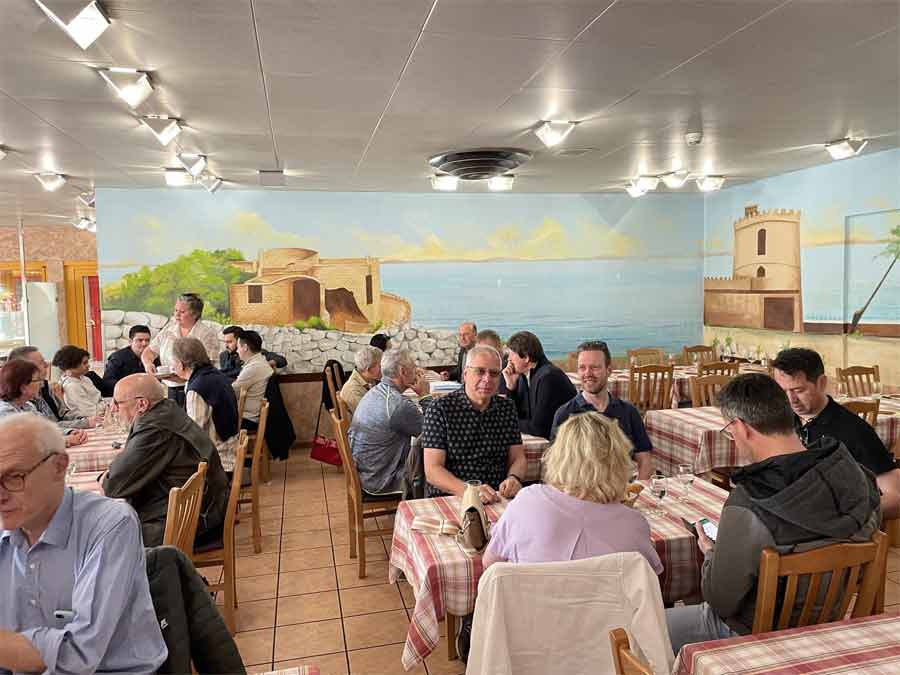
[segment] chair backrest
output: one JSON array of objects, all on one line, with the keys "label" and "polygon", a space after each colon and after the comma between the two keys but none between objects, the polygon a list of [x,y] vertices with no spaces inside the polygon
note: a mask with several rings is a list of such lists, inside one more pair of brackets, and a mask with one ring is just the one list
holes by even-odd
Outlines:
[{"label": "chair backrest", "polygon": [[609,631],[609,636],[615,670],[616,675],[654,675],[653,671],[631,650],[628,636],[626,632],[623,628],[617,628]]},{"label": "chair backrest", "polygon": [[235,453],[235,469],[232,479],[223,530],[223,545],[225,552],[234,551],[234,529],[237,516],[237,509],[240,498],[242,481],[241,476],[246,457],[249,444],[249,438],[246,430],[240,430],[238,444]]},{"label": "chair backrest", "polygon": [[705,376],[690,378],[692,407],[716,406],[718,392],[727,384],[731,381],[732,377],[725,375],[707,375]]},{"label": "chair backrest", "polygon": [[165,529],[163,539],[163,545],[172,545],[178,548],[188,557],[192,556],[204,491],[206,470],[208,466],[206,462],[199,462],[197,471],[180,487],[170,488]]},{"label": "chair backrest", "polygon": [[247,395],[248,391],[246,387],[241,387],[238,399],[238,418],[239,424],[241,420],[243,420],[246,403]]},{"label": "chair backrest", "polygon": [[347,417],[338,417],[334,410],[328,412],[332,424],[334,433],[346,478],[348,493],[357,509],[361,508],[361,486],[352,454],[348,433],[351,420]]},{"label": "chair backrest", "polygon": [[629,400],[642,413],[651,410],[671,408],[672,404],[672,388],[674,373],[674,366],[650,365],[644,366],[632,366],[629,371],[630,375],[629,386]]},{"label": "chair backrest", "polygon": [[334,379],[335,386],[338,392],[343,387],[344,383],[344,373],[342,367],[336,362],[332,364],[332,368]]},{"label": "chair backrest", "polygon": [[340,390],[335,381],[335,375],[332,369],[326,367],[323,372],[330,397],[331,397],[332,406],[329,410],[334,410],[338,408],[337,404],[338,394]]},{"label": "chair backrest", "polygon": [[[255,432],[255,443],[252,451],[251,468],[251,485],[260,486],[263,457],[262,454],[265,448],[265,435],[268,417],[269,407],[269,401],[263,400],[260,406],[260,412],[258,424],[258,428]],[[235,464],[236,470],[239,465]]]},{"label": "chair backrest", "polygon": [[880,378],[879,367],[876,365],[871,367],[857,366],[836,369],[838,381],[845,385],[847,395],[852,396],[868,396],[875,393],[876,383],[880,383]]},{"label": "chair backrest", "polygon": [[683,360],[686,365],[691,365],[716,361],[717,359],[715,347],[704,345],[697,345],[693,346],[683,346]]},{"label": "chair backrest", "polygon": [[723,375],[731,377],[736,377],[739,373],[740,364],[737,362],[713,361],[712,362],[698,363],[697,366],[698,376],[717,375]]},{"label": "chair backrest", "polygon": [[648,365],[663,365],[665,362],[665,354],[662,348],[651,348],[640,348],[627,350],[628,364],[633,365],[641,366]]},{"label": "chair backrest", "polygon": [[[871,541],[862,543],[839,543],[799,553],[781,555],[771,548],[766,548],[761,554],[753,630],[754,634],[793,627],[796,614],[796,626],[806,626],[842,619],[846,614],[853,596],[857,595],[852,614],[853,618],[869,616],[875,612],[877,596],[884,583],[888,543],[887,536],[882,532],[876,531]],[[798,590],[802,580],[806,586],[801,609],[797,616]],[[775,611],[780,598],[781,608],[776,624]],[[823,582],[827,583],[827,589],[822,599]]]},{"label": "chair backrest", "polygon": [[880,400],[872,400],[870,401],[847,401],[843,403],[846,408],[855,414],[862,417],[873,427],[876,425],[877,420],[880,410]]}]

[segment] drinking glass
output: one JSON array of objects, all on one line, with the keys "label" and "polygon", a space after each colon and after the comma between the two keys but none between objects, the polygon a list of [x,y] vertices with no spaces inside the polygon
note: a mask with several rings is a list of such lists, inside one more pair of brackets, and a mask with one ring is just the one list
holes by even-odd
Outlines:
[{"label": "drinking glass", "polygon": [[660,516],[664,514],[664,512],[661,506],[663,498],[666,496],[667,490],[667,478],[664,476],[652,476],[650,484],[651,491],[658,501],[658,508],[653,511],[652,515]]},{"label": "drinking glass", "polygon": [[66,470],[66,480],[70,479],[75,473],[77,469],[76,468],[76,462],[70,458],[70,460]]},{"label": "drinking glass", "polygon": [[695,477],[693,472],[693,468],[691,464],[679,464],[677,467],[677,479],[681,484],[682,488],[680,501],[688,501],[689,492]]}]

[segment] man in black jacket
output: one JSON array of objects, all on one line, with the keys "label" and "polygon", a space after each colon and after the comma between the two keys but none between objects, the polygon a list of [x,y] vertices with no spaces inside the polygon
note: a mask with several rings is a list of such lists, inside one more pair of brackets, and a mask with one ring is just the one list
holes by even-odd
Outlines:
[{"label": "man in black jacket", "polygon": [[[118,381],[129,375],[146,372],[141,361],[141,354],[148,345],[151,339],[150,328],[144,325],[134,325],[129,331],[129,344],[111,354],[108,358],[103,377],[101,391],[104,396],[111,396]],[[155,365],[159,365],[158,358]]]},{"label": "man in black jacket", "polygon": [[[242,367],[242,363],[237,351],[238,347],[238,341],[243,332],[243,328],[235,325],[225,327],[222,331],[225,349],[219,354],[219,369],[229,380],[234,381],[240,373]],[[275,370],[286,367],[287,363],[285,357],[279,354],[262,349],[261,351],[271,367]]]},{"label": "man in black jacket", "polygon": [[788,399],[777,383],[765,374],[745,374],[734,379],[720,391],[719,404],[727,425],[722,431],[732,437],[741,455],[754,461],[730,475],[735,487],[724,504],[715,541],[708,538],[702,528],[697,528],[698,545],[705,556],[700,578],[704,603],[667,609],[666,620],[673,649],[676,653],[685,644],[748,634],[752,629],[756,605],[759,563],[762,551],[769,546],[784,554],[813,549],[844,541],[862,542],[870,540],[880,523],[879,495],[873,474],[858,464],[843,444],[827,436],[806,449],[794,431],[793,416]]},{"label": "man in black jacket", "polygon": [[554,415],[561,405],[575,397],[576,389],[565,373],[547,359],[540,341],[533,333],[522,331],[514,334],[508,339],[509,361],[502,373],[511,399],[515,400],[518,410],[521,432],[546,439],[550,437]]}]

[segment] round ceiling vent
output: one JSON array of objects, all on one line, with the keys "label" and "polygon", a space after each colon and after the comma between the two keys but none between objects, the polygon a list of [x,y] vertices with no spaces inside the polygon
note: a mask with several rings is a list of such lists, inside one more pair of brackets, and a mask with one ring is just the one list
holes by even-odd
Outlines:
[{"label": "round ceiling vent", "polygon": [[480,148],[478,149],[445,152],[434,156],[429,159],[429,164],[438,171],[455,176],[461,180],[483,180],[513,171],[532,158],[532,154],[525,150],[510,148]]}]

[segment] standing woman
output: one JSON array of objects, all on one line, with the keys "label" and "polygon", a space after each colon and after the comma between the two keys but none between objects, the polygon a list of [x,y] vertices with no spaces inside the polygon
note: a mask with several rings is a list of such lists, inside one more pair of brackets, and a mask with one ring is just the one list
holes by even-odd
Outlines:
[{"label": "standing woman", "polygon": [[[142,351],[141,358],[146,373],[156,376],[157,372],[154,362],[158,357],[162,365],[171,369],[174,365],[173,349],[175,340],[184,337],[192,337],[198,339],[206,350],[211,362],[218,356],[219,346],[218,336],[215,330],[205,325],[201,321],[204,304],[202,299],[195,293],[183,293],[176,301],[172,318],[150,342],[149,346]],[[184,381],[177,379],[163,379],[169,390],[169,397],[183,407],[185,403]]]}]

